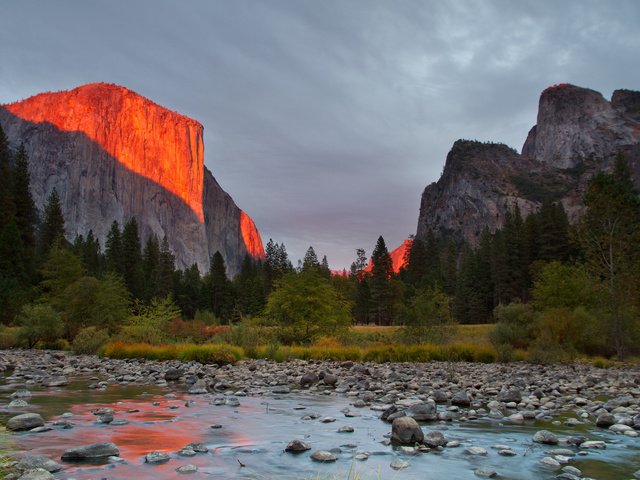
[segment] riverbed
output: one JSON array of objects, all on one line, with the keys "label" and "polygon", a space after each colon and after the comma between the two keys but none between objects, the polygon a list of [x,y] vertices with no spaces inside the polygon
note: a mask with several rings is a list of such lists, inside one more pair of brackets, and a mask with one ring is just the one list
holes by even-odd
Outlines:
[{"label": "riverbed", "polygon": [[[576,376],[617,377],[618,381],[594,389],[593,394],[582,387],[569,395],[578,402],[566,402],[551,393],[535,402],[531,384],[522,388],[523,400],[516,405],[488,406],[490,397],[472,393],[469,407],[451,405],[452,393],[467,385],[462,379],[474,366],[457,365],[458,376],[447,390],[445,380],[430,383],[450,397],[435,407],[440,420],[420,422],[423,432],[439,430],[449,442],[443,448],[419,449],[412,445],[401,446],[390,443],[391,424],[380,419],[381,412],[393,405],[407,406],[430,400],[426,389],[398,388],[397,376],[414,367],[408,364],[379,366],[393,371],[394,389],[372,389],[371,384],[357,387],[358,374],[371,379],[374,365],[364,365],[359,374],[355,365],[295,362],[289,365],[266,363],[225,368],[206,388],[207,393],[194,394],[194,380],[182,375],[177,381],[162,381],[167,370],[158,369],[156,376],[120,377],[98,367],[91,375],[83,360],[71,369],[70,357],[57,355],[60,371],[50,372],[42,364],[26,365],[33,357],[20,357],[24,363],[6,369],[0,388],[0,420],[4,423],[11,416],[26,412],[39,413],[51,430],[39,433],[17,432],[5,436],[5,448],[16,454],[43,455],[61,464],[62,470],[52,475],[61,479],[162,479],[185,478],[308,479],[356,478],[363,479],[475,479],[484,474],[496,474],[496,478],[520,480],[556,478],[567,465],[579,469],[583,477],[603,480],[632,478],[640,468],[640,440],[635,436],[595,426],[595,412],[607,406],[622,420],[637,413],[639,397],[636,371],[579,371]],[[112,442],[119,448],[119,456],[89,464],[62,462],[61,455],[67,449],[98,442]],[[306,383],[301,379],[310,372],[330,372],[339,378],[331,387],[321,381]],[[31,392],[27,408],[7,408],[12,394],[23,388]],[[557,446],[533,442],[533,435],[540,430],[549,430],[559,437]],[[246,368],[254,380],[231,386],[232,368]],[[604,441],[605,449],[585,449],[566,441],[580,436],[585,441]],[[66,385],[46,387],[42,379],[66,369]],[[286,445],[295,438],[305,441],[311,450],[296,454],[285,452]],[[337,458],[335,462],[321,464],[310,459],[316,450],[329,451]],[[170,460],[159,464],[145,463],[145,455],[153,451],[167,452]],[[202,443],[207,451],[189,457],[179,453],[187,444]],[[514,422],[509,415],[530,410],[537,403],[535,418]],[[256,371],[271,372],[272,378],[290,372],[288,386],[283,379],[264,382]],[[112,420],[102,424],[98,412],[112,410]],[[541,463],[544,458],[560,459],[560,467]],[[355,377],[354,387],[344,391],[344,379]],[[178,468],[187,465],[195,466],[189,474],[176,473]],[[494,374],[514,372],[494,364]],[[201,368],[194,364],[183,366],[185,372]],[[93,358],[90,365],[100,365],[103,360]],[[607,402],[620,397],[617,407]],[[506,449],[513,453],[508,456],[497,453]],[[614,392],[611,385],[619,385],[622,391]],[[500,419],[495,413],[498,409],[504,414]],[[145,363],[133,362],[136,369]],[[339,432],[350,426],[353,431]]]}]

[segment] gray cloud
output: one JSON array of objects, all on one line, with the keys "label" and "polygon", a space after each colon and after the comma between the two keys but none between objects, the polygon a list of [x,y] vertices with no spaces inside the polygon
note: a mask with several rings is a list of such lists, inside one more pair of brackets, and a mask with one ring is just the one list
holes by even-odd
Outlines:
[{"label": "gray cloud", "polygon": [[614,88],[639,88],[640,64],[635,61],[640,43],[637,27],[640,5],[637,1],[457,1],[289,0],[216,2],[124,1],[107,2],[23,0],[4,4],[0,28],[0,103],[21,99],[41,91],[67,89],[87,82],[106,81],[122,84],[163,105],[201,121],[205,127],[206,163],[225,190],[254,218],[264,236],[286,244],[294,263],[310,244],[336,268],[348,267],[358,246],[370,251],[381,233],[392,247],[415,230],[420,194],[427,184],[437,179],[451,144],[458,138],[501,141],[519,149],[535,119],[539,92],[549,85],[566,81],[598,90],[608,97]]}]

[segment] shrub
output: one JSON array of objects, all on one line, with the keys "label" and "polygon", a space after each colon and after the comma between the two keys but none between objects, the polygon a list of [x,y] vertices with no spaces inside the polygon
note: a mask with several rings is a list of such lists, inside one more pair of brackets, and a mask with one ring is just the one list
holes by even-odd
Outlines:
[{"label": "shrub", "polygon": [[106,357],[123,359],[126,358],[141,358],[153,360],[168,360],[197,361],[201,363],[210,363],[225,364],[234,363],[244,357],[242,349],[228,345],[214,344],[201,345],[189,344],[176,344],[154,345],[143,343],[127,343],[119,341],[107,343],[101,350],[101,354]]},{"label": "shrub", "polygon": [[529,305],[516,302],[508,305],[500,305],[494,309],[494,316],[496,323],[494,328],[490,335],[491,342],[495,348],[502,345],[508,345],[514,348],[522,348],[526,349],[535,337],[536,329],[535,315],[531,306]]},{"label": "shrub", "polygon": [[8,327],[2,326],[0,329],[0,350],[20,347],[23,343],[23,340],[21,336],[21,327]]},{"label": "shrub", "polygon": [[130,317],[129,324],[123,327],[118,338],[125,341],[144,343],[158,345],[168,341],[169,337],[166,332],[170,321],[180,316],[180,312],[170,296],[163,299],[156,299],[152,300],[151,305],[147,306],[140,304],[136,305],[137,314]]},{"label": "shrub", "polygon": [[195,345],[191,344],[177,345],[177,358],[182,361],[196,361],[205,364],[232,364],[243,358],[243,349],[229,345],[219,344]]},{"label": "shrub", "polygon": [[451,305],[452,299],[436,288],[427,290],[415,296],[410,305],[404,309],[403,317],[404,327],[398,331],[400,340],[404,343],[419,343],[423,342],[444,343],[450,339],[455,330],[455,324],[453,319]]},{"label": "shrub", "polygon": [[23,307],[22,311],[18,317],[18,321],[22,327],[20,331],[20,337],[26,341],[28,348],[32,348],[39,342],[51,342],[56,340],[62,336],[64,329],[60,314],[48,304],[28,304]]},{"label": "shrub", "polygon": [[109,341],[109,335],[107,329],[100,329],[92,326],[81,329],[74,339],[72,345],[72,350],[77,354],[96,354],[102,346]]}]

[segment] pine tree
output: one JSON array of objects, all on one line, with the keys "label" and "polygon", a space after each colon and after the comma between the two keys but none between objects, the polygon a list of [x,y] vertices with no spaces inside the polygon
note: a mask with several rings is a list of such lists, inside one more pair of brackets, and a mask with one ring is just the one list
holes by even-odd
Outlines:
[{"label": "pine tree", "polygon": [[21,144],[17,152],[12,177],[13,195],[13,201],[15,209],[15,221],[19,231],[21,240],[25,266],[27,274],[32,277],[34,272],[35,250],[36,246],[35,231],[36,214],[35,205],[29,187],[30,181],[30,177],[28,169],[28,158],[23,144]]},{"label": "pine tree", "polygon": [[44,211],[44,220],[40,229],[38,241],[37,257],[41,263],[46,259],[51,248],[55,245],[65,246],[65,223],[59,196],[57,190],[54,188],[48,198]]},{"label": "pine tree", "polygon": [[122,249],[123,277],[128,288],[134,298],[143,299],[143,275],[142,264],[141,245],[138,230],[137,220],[133,216],[125,226],[122,235]]},{"label": "pine tree", "polygon": [[234,279],[234,285],[236,293],[236,307],[239,312],[244,315],[258,315],[262,310],[266,302],[266,292],[271,290],[271,284],[267,281],[263,266],[248,255],[245,255],[240,272]]},{"label": "pine tree", "polygon": [[121,276],[124,276],[123,252],[122,241],[122,234],[119,227],[118,222],[114,220],[112,223],[110,230],[107,235],[106,243],[105,260],[107,271],[115,273]]},{"label": "pine tree", "polygon": [[180,307],[182,313],[185,318],[194,318],[197,311],[206,305],[202,297],[202,291],[203,289],[201,277],[197,264],[194,263],[191,267],[187,268],[184,272],[177,271],[174,277],[174,288],[176,304]]},{"label": "pine tree", "polygon": [[175,257],[172,252],[165,234],[161,243],[160,250],[158,280],[158,288],[157,295],[161,298],[165,297],[174,290],[175,264]]},{"label": "pine tree", "polygon": [[144,278],[144,286],[143,293],[145,302],[150,302],[153,297],[164,298],[158,295],[160,254],[160,247],[156,235],[151,235],[147,240],[142,255],[142,270]]},{"label": "pine tree", "polygon": [[321,262],[319,266],[319,272],[323,277],[328,279],[331,277],[331,273],[330,269],[326,255],[324,255]]},{"label": "pine tree", "polygon": [[406,272],[406,282],[415,288],[417,288],[424,283],[427,272],[427,265],[426,261],[427,257],[424,243],[421,239],[414,238],[408,253]]},{"label": "pine tree", "polygon": [[218,250],[211,258],[210,268],[205,281],[205,287],[209,305],[215,316],[228,322],[234,305],[232,287],[226,275],[226,269],[223,258]]},{"label": "pine tree", "polygon": [[378,325],[392,325],[394,318],[394,313],[395,303],[394,292],[391,285],[391,280],[393,276],[393,268],[392,261],[387,249],[384,239],[381,235],[378,240],[372,256],[372,269],[369,286],[371,295],[370,302],[371,319]]},{"label": "pine tree", "polygon": [[0,231],[14,219],[15,209],[12,196],[12,174],[9,161],[9,148],[7,139],[1,126],[0,127]]},{"label": "pine tree", "polygon": [[[456,276],[458,269],[458,249],[456,248],[456,244],[452,239],[447,242],[447,246],[442,254],[442,289],[446,295],[454,295],[456,290]],[[430,284],[428,288],[433,288]]]},{"label": "pine tree", "polygon": [[102,261],[99,240],[94,237],[93,230],[90,229],[84,242],[81,254],[84,266],[89,274],[96,277],[100,276],[102,272]]},{"label": "pine tree", "polygon": [[320,265],[315,251],[311,245],[305,254],[302,267],[302,271],[318,271]]},{"label": "pine tree", "polygon": [[425,256],[425,274],[421,283],[422,287],[432,289],[439,285],[443,284],[443,273],[442,262],[439,244],[431,230],[429,230],[426,235],[424,242]]}]

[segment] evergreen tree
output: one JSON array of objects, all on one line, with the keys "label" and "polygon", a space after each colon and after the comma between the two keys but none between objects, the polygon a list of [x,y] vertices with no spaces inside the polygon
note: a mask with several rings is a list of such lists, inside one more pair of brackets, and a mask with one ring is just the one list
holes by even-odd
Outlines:
[{"label": "evergreen tree", "polygon": [[[432,231],[428,230],[424,241],[425,257],[425,274],[420,285],[425,288],[432,289],[439,285],[443,284],[443,272],[440,247]],[[449,281],[453,280],[450,276]],[[450,263],[447,267],[451,267]]]},{"label": "evergreen tree", "polygon": [[[443,291],[447,296],[451,296],[455,294],[456,284],[456,279],[458,260],[458,251],[454,240],[450,239],[447,243],[444,251],[442,254],[441,271],[443,287]],[[428,286],[433,289],[432,280],[430,281]],[[433,285],[437,285],[437,281],[436,283]]]},{"label": "evergreen tree", "polygon": [[234,285],[236,293],[236,308],[242,315],[258,315],[264,307],[266,300],[266,296],[265,292],[271,290],[271,285],[266,281],[264,271],[262,264],[255,261],[248,255],[246,255],[241,266],[240,273],[234,278]]},{"label": "evergreen tree", "polygon": [[134,298],[143,299],[143,275],[142,264],[141,245],[138,230],[137,220],[133,216],[124,227],[122,235],[122,252],[123,274],[124,281]]},{"label": "evergreen tree", "polygon": [[81,257],[84,265],[88,273],[93,276],[98,277],[102,272],[102,261],[99,240],[94,237],[93,230],[90,229],[85,240],[82,248]]},{"label": "evergreen tree", "polygon": [[178,271],[174,274],[175,301],[182,311],[183,317],[193,319],[197,311],[205,306],[202,296],[202,289],[203,291],[201,276],[197,264],[194,263],[191,267],[187,268],[184,272]]},{"label": "evergreen tree", "polygon": [[160,250],[158,280],[158,285],[157,296],[163,298],[173,291],[174,287],[175,263],[175,257],[172,252],[165,234],[161,243]]},{"label": "evergreen tree", "polygon": [[223,258],[219,251],[215,251],[217,252],[212,256],[210,264],[210,269],[204,281],[206,294],[208,300],[208,304],[215,316],[226,321],[229,321],[233,307],[233,296],[232,287],[226,275],[226,269]]},{"label": "evergreen tree", "polygon": [[38,258],[43,262],[46,258],[51,248],[55,245],[65,245],[65,223],[59,196],[56,189],[54,188],[48,198],[44,211],[44,219],[40,231],[38,242]]},{"label": "evergreen tree", "polygon": [[164,298],[164,296],[158,295],[160,255],[160,247],[156,235],[151,235],[147,240],[142,255],[142,268],[144,279],[144,300],[148,303],[153,297]]},{"label": "evergreen tree", "polygon": [[394,319],[395,299],[394,292],[391,285],[391,280],[393,276],[393,268],[392,261],[382,235],[378,240],[372,256],[372,269],[369,286],[370,288],[370,310],[372,320],[378,325],[391,325]]},{"label": "evergreen tree", "polygon": [[0,125],[0,231],[14,219],[15,209],[12,196],[12,174],[9,161],[9,148],[6,136]]},{"label": "evergreen tree", "polygon": [[319,273],[328,280],[331,276],[331,272],[330,269],[326,255],[324,256],[323,256],[322,260],[319,266]]},{"label": "evergreen tree", "polygon": [[409,249],[407,257],[405,277],[408,284],[416,288],[422,285],[425,280],[427,273],[427,256],[424,243],[421,239],[414,238]]},{"label": "evergreen tree", "polygon": [[364,249],[356,249],[356,261],[352,263],[350,271],[350,277],[355,284],[355,288],[353,289],[352,312],[353,317],[357,323],[368,324],[370,320],[370,293],[368,276],[365,271],[368,261]]},{"label": "evergreen tree", "polygon": [[35,230],[36,214],[35,205],[29,187],[30,181],[30,177],[28,169],[28,158],[23,144],[21,144],[17,152],[12,176],[13,184],[13,201],[15,209],[15,221],[19,231],[21,240],[25,266],[28,276],[33,276],[36,243],[35,236]]},{"label": "evergreen tree", "polygon": [[122,276],[124,275],[123,250],[122,241],[122,234],[119,227],[118,222],[114,220],[112,223],[110,230],[107,235],[106,243],[105,260],[107,271],[115,273]]},{"label": "evergreen tree", "polygon": [[312,270],[317,272],[319,268],[320,264],[319,264],[317,256],[312,246],[310,246],[305,254],[302,267],[302,271],[310,271]]}]

